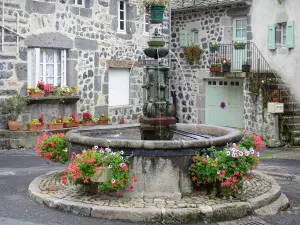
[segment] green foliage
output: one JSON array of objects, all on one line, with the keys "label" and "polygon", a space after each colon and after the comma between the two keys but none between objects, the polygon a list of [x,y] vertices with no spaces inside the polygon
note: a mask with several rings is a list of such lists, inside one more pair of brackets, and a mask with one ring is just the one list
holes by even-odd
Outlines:
[{"label": "green foliage", "polygon": [[15,121],[18,119],[19,115],[20,115],[24,112],[25,108],[28,103],[28,98],[23,96],[19,93],[11,97],[6,98],[4,102],[4,110],[6,110],[9,114],[9,119]]},{"label": "green foliage", "polygon": [[221,64],[211,64],[210,68],[221,68]]},{"label": "green foliage", "polygon": [[201,49],[199,45],[193,45],[191,46],[185,47],[184,50],[184,54],[187,60],[190,64],[194,64],[199,62],[204,51]]},{"label": "green foliage", "polygon": [[62,133],[53,134],[51,133],[45,133],[40,136],[38,136],[38,140],[37,144],[35,148],[38,154],[41,158],[45,158],[50,160],[53,162],[59,162],[65,164],[68,160],[67,142],[64,134]]}]

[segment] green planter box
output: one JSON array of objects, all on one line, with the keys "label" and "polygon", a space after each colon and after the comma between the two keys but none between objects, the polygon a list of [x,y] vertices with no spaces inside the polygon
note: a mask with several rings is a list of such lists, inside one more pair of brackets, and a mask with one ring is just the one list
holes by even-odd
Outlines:
[{"label": "green planter box", "polygon": [[211,46],[209,47],[210,51],[210,52],[215,53],[213,52],[219,51],[220,47],[221,46]]},{"label": "green planter box", "polygon": [[237,44],[239,45],[234,45],[234,48],[237,49],[245,49],[246,44]]},{"label": "green planter box", "polygon": [[151,17],[150,22],[154,24],[161,23],[163,22],[164,13],[165,7],[165,5],[151,5]]}]

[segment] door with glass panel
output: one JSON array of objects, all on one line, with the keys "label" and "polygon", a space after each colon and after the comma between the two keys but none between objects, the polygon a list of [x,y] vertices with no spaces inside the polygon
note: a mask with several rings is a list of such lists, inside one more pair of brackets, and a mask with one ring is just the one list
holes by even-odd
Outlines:
[{"label": "door with glass panel", "polygon": [[[233,19],[233,39],[234,43],[238,44],[241,43],[245,43],[246,45],[247,39],[247,20],[246,16],[241,18],[237,18]],[[247,45],[241,46],[243,45],[236,46],[238,47],[233,46],[232,51],[232,60],[231,58],[232,63],[231,70],[234,71],[241,71],[242,67],[242,65],[246,60],[247,62]]]}]

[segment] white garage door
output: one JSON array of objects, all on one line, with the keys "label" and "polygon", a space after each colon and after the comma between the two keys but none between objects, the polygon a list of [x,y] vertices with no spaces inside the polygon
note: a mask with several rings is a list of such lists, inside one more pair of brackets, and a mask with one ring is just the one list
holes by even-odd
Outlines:
[{"label": "white garage door", "polygon": [[242,128],[243,122],[243,114],[244,110],[243,103],[243,82],[240,80],[233,80],[206,80],[205,101],[205,123],[207,124],[224,126]]}]

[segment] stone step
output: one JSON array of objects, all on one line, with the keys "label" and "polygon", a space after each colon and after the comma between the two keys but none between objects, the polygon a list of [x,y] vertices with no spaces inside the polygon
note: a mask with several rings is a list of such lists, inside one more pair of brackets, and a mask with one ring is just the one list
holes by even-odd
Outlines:
[{"label": "stone step", "polygon": [[285,209],[289,207],[289,201],[285,194],[281,193],[281,196],[276,200],[270,204],[268,205],[255,210],[255,214],[261,216],[275,215],[276,214],[280,211]]}]

